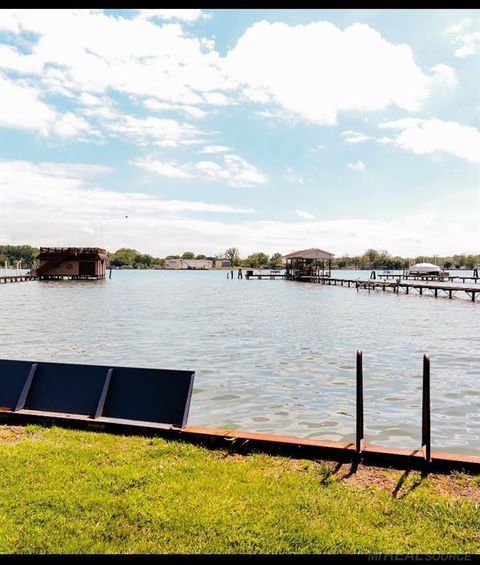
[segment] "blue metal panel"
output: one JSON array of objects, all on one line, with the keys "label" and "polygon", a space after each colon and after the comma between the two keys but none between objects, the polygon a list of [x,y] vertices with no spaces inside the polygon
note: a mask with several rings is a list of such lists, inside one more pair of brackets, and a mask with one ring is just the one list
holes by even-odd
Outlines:
[{"label": "blue metal panel", "polygon": [[17,404],[33,363],[28,361],[22,361],[0,360],[0,407],[10,408],[13,410]]},{"label": "blue metal panel", "polygon": [[193,373],[184,371],[177,371],[131,368],[114,368],[102,416],[106,417],[159,422],[176,424],[180,426],[186,424],[186,401],[190,402],[191,388],[193,381]]},{"label": "blue metal panel", "polygon": [[25,409],[88,415],[94,414],[108,369],[107,367],[58,363],[39,363],[25,404]]},{"label": "blue metal panel", "polygon": [[[29,361],[0,360],[0,407],[23,409],[41,412],[44,416],[50,413],[60,413],[97,418],[102,417],[149,422],[182,426],[186,424],[193,385],[194,371],[185,371],[58,363],[48,363]],[[35,372],[31,367],[36,363]]]}]

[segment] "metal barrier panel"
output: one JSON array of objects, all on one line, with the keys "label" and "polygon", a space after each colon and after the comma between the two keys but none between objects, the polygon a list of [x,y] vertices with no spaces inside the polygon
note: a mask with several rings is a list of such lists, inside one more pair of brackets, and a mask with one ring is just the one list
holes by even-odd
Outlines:
[{"label": "metal barrier panel", "polygon": [[61,413],[97,419],[103,417],[124,420],[134,420],[180,426],[186,425],[193,385],[194,372],[187,371],[152,369],[60,363],[48,363],[28,361],[0,360],[0,407],[16,411],[27,410],[42,413]]},{"label": "metal barrier panel", "polygon": [[182,426],[186,424],[193,382],[194,373],[185,371],[124,368],[114,368],[112,375],[102,415],[106,417],[170,423]]},{"label": "metal barrier panel", "polygon": [[25,403],[25,409],[79,414],[90,416],[94,414],[108,368],[100,366],[81,365],[61,363],[43,363],[39,362]]},{"label": "metal barrier panel", "polygon": [[33,362],[8,360],[0,360],[0,407],[12,409],[13,410],[17,404],[25,384],[27,377],[32,366]]}]

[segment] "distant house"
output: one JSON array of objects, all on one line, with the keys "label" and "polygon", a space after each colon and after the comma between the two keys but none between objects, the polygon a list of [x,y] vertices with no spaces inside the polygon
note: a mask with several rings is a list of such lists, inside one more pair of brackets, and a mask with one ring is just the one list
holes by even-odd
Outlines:
[{"label": "distant house", "polygon": [[164,265],[164,269],[187,270],[205,270],[213,268],[213,262],[209,260],[199,259],[166,259]]},{"label": "distant house", "polygon": [[53,248],[41,247],[37,258],[38,266],[32,271],[39,279],[57,279],[61,278],[78,279],[100,279],[105,278],[107,257],[105,249],[81,247]]}]

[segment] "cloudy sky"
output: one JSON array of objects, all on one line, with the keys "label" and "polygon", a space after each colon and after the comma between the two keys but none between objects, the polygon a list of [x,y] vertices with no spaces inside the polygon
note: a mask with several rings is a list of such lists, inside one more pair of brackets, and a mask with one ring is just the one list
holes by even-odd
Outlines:
[{"label": "cloudy sky", "polygon": [[305,247],[322,247],[338,255],[362,253],[367,247],[385,248],[397,255],[480,253],[480,26],[475,10],[153,10],[0,11],[0,243],[46,245],[100,245],[112,250],[125,245],[160,256],[189,250],[213,254],[235,244],[244,255],[255,251],[286,252]]}]

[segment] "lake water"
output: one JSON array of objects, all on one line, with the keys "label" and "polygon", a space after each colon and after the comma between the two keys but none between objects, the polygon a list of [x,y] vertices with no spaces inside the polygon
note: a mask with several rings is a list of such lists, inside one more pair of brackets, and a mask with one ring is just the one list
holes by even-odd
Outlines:
[{"label": "lake water", "polygon": [[[413,449],[420,445],[422,353],[429,352],[431,360],[432,449],[480,455],[480,304],[463,300],[367,291],[350,288],[280,281],[228,280],[226,271],[121,271],[113,271],[111,281],[40,281],[0,285],[3,322],[0,326],[0,357],[5,358],[196,370],[189,424],[337,440],[353,441],[355,426],[355,351],[364,349],[365,422],[366,442]],[[369,278],[369,271],[334,271],[335,276]]]}]

